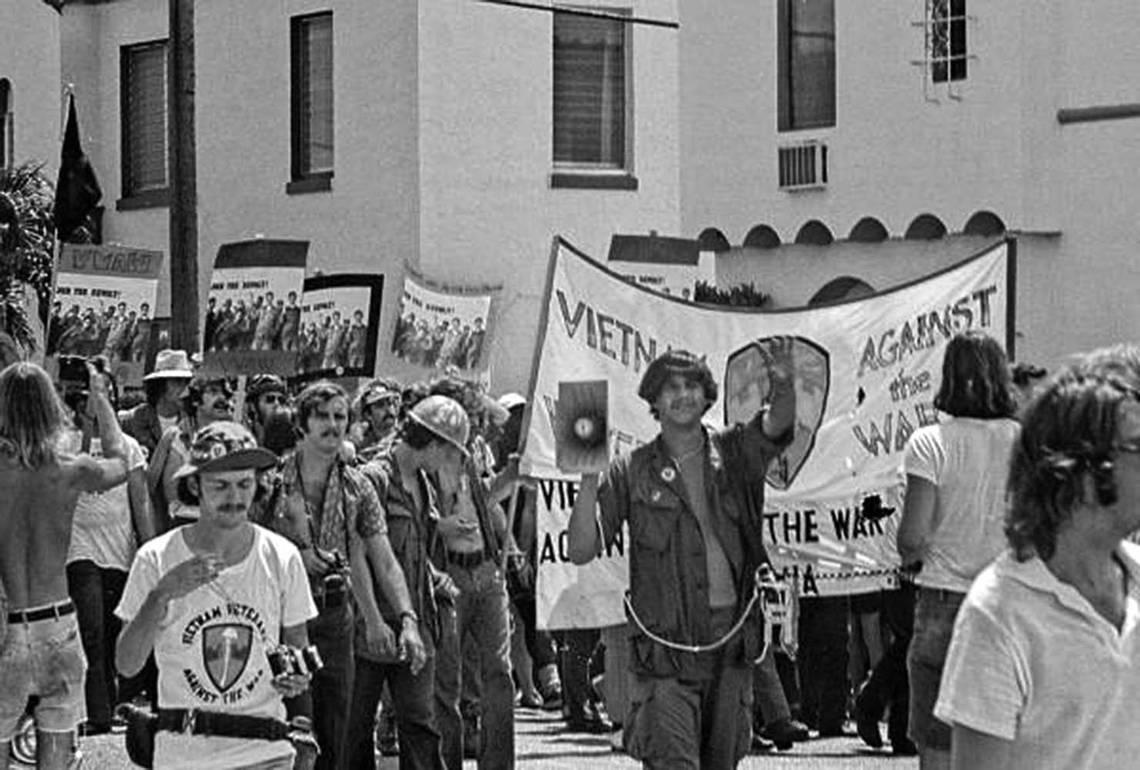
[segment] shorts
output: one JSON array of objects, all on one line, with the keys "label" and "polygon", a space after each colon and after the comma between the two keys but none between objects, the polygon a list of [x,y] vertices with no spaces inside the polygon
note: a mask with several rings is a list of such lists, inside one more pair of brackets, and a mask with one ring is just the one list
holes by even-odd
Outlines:
[{"label": "shorts", "polygon": [[15,735],[20,718],[24,714],[29,696],[38,695],[39,701],[35,711],[37,729],[46,732],[69,732],[86,719],[85,686],[87,663],[82,646],[76,613],[27,623],[8,623],[7,635],[0,651],[0,741],[7,742]]},{"label": "shorts", "polygon": [[909,678],[909,716],[908,737],[920,748],[949,751],[951,744],[951,727],[933,716],[933,710],[937,701],[941,678],[957,612],[966,594],[946,590],[930,589],[919,586],[916,596],[914,631],[907,654],[907,667]]}]

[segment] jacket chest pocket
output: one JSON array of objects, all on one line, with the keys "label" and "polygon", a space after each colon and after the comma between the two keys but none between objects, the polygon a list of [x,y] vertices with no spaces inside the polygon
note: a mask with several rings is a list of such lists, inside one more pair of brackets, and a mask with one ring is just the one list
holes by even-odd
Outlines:
[{"label": "jacket chest pocket", "polygon": [[668,548],[683,511],[684,504],[674,491],[656,486],[636,491],[633,497],[633,511],[630,522],[631,537],[635,545],[645,548],[652,552],[663,552]]},{"label": "jacket chest pocket", "polygon": [[660,633],[674,634],[679,623],[681,603],[677,593],[681,585],[675,556],[676,544],[674,540],[684,512],[684,504],[671,490],[658,488],[645,489],[643,494],[635,494],[629,525],[633,549],[630,558],[630,599],[636,613],[647,629]]}]

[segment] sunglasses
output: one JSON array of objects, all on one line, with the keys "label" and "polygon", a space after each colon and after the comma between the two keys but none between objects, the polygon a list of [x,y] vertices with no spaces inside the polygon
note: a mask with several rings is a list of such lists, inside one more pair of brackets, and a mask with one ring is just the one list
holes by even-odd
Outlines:
[{"label": "sunglasses", "polygon": [[261,395],[260,400],[265,403],[272,404],[285,404],[289,401],[285,395],[281,394],[270,393],[270,394]]}]

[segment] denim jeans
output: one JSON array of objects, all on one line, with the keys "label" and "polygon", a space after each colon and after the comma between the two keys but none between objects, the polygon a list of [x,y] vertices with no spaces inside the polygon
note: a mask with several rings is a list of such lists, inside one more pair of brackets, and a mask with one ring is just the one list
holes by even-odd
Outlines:
[{"label": "denim jeans", "polygon": [[52,732],[66,732],[73,729],[86,718],[83,688],[87,667],[76,617],[69,615],[26,623],[9,623],[5,639],[0,647],[0,741],[8,742],[15,734],[17,726],[27,707],[29,696],[38,695],[40,700],[34,710],[38,730]]},{"label": "denim jeans", "polygon": [[122,624],[114,613],[123,592],[127,576],[125,571],[100,567],[91,560],[80,560],[68,564],[66,568],[68,591],[76,608],[80,634],[84,651],[88,664],[85,687],[85,697],[88,723],[110,728],[114,708],[118,702],[117,676],[114,661],[116,640]]},{"label": "denim jeans", "polygon": [[381,663],[357,656],[346,747],[346,770],[376,770],[375,719],[378,705],[386,681],[392,698],[399,742],[399,770],[443,770],[444,766],[441,751],[441,740],[434,709],[435,657],[431,647],[431,634],[421,626],[421,633],[429,652],[426,664],[417,675],[412,675],[408,663]]},{"label": "denim jeans", "polygon": [[321,751],[314,770],[340,770],[344,760],[350,699],[352,692],[354,668],[354,614],[351,601],[339,606],[322,609],[319,615],[308,623],[309,642],[316,645],[325,666],[313,676],[311,687],[312,716],[315,736]]},{"label": "denim jeans", "polygon": [[505,580],[497,565],[488,560],[473,568],[448,565],[448,571],[460,592],[453,611],[445,604],[440,605],[441,635],[436,665],[436,711],[443,742],[444,760],[448,770],[461,770],[463,751],[462,724],[459,708],[463,660],[460,641],[470,634],[479,651],[481,689],[480,712],[481,722],[480,743],[477,767],[481,770],[508,770],[514,767],[514,686],[511,674],[509,612]]},{"label": "denim jeans", "polygon": [[924,588],[920,586],[917,592],[914,614],[914,632],[907,656],[910,701],[909,716],[909,737],[921,749],[949,750],[951,746],[951,728],[933,716],[933,710],[938,697],[940,682],[957,612],[966,594],[950,591]]}]

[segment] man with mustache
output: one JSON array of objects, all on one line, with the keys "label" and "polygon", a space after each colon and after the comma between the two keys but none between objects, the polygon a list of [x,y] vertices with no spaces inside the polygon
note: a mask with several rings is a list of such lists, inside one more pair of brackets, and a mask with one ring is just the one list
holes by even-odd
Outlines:
[{"label": "man with mustache", "polygon": [[117,668],[126,675],[138,674],[152,652],[157,662],[159,708],[153,767],[167,769],[224,770],[256,767],[265,770],[292,770],[295,756],[292,740],[307,732],[307,724],[287,724],[284,699],[299,695],[309,686],[310,676],[303,670],[275,671],[269,658],[281,643],[300,651],[309,646],[306,622],[316,614],[300,554],[290,541],[250,522],[248,515],[258,489],[257,474],[277,461],[270,451],[259,448],[250,431],[232,421],[216,421],[195,433],[186,462],[175,474],[180,499],[201,511],[198,520],[145,543],[135,558],[116,614],[125,622],[116,649]]},{"label": "man with mustache", "polygon": [[704,358],[682,350],[667,351],[648,365],[638,390],[662,428],[656,439],[613,461],[600,480],[597,473],[584,473],[569,524],[569,556],[577,564],[586,564],[615,542],[628,522],[630,591],[627,608],[636,628],[631,640],[631,705],[625,721],[624,748],[647,768],[699,768],[713,770],[735,767],[751,748],[752,664],[762,650],[756,619],[744,623],[742,633],[730,634],[751,599],[754,571],[767,560],[761,540],[764,480],[769,464],[793,438],[796,408],[791,339],[777,337],[764,352],[772,380],[768,401],[747,423],[712,432],[700,420],[718,398],[718,387]]},{"label": "man with mustache", "polygon": [[182,397],[184,417],[175,426],[165,430],[152,456],[147,471],[148,487],[160,528],[188,523],[198,518],[198,508],[177,495],[177,480],[174,475],[185,463],[189,456],[192,439],[196,431],[218,421],[231,419],[233,415],[232,390],[227,380],[196,377],[191,380]]},{"label": "man with mustache", "polygon": [[281,459],[279,480],[267,506],[267,523],[299,546],[320,615],[310,623],[310,634],[326,665],[313,679],[312,710],[320,752],[317,769],[338,770],[345,762],[345,741],[353,675],[355,616],[361,615],[366,647],[409,661],[414,675],[425,663],[425,649],[416,623],[403,623],[398,637],[382,618],[373,585],[379,586],[387,605],[399,618],[416,618],[404,571],[393,553],[382,508],[373,485],[358,470],[344,461],[344,449],[350,404],[345,390],[330,381],[318,381],[306,387],[296,398],[297,422],[302,436],[294,451]]}]

